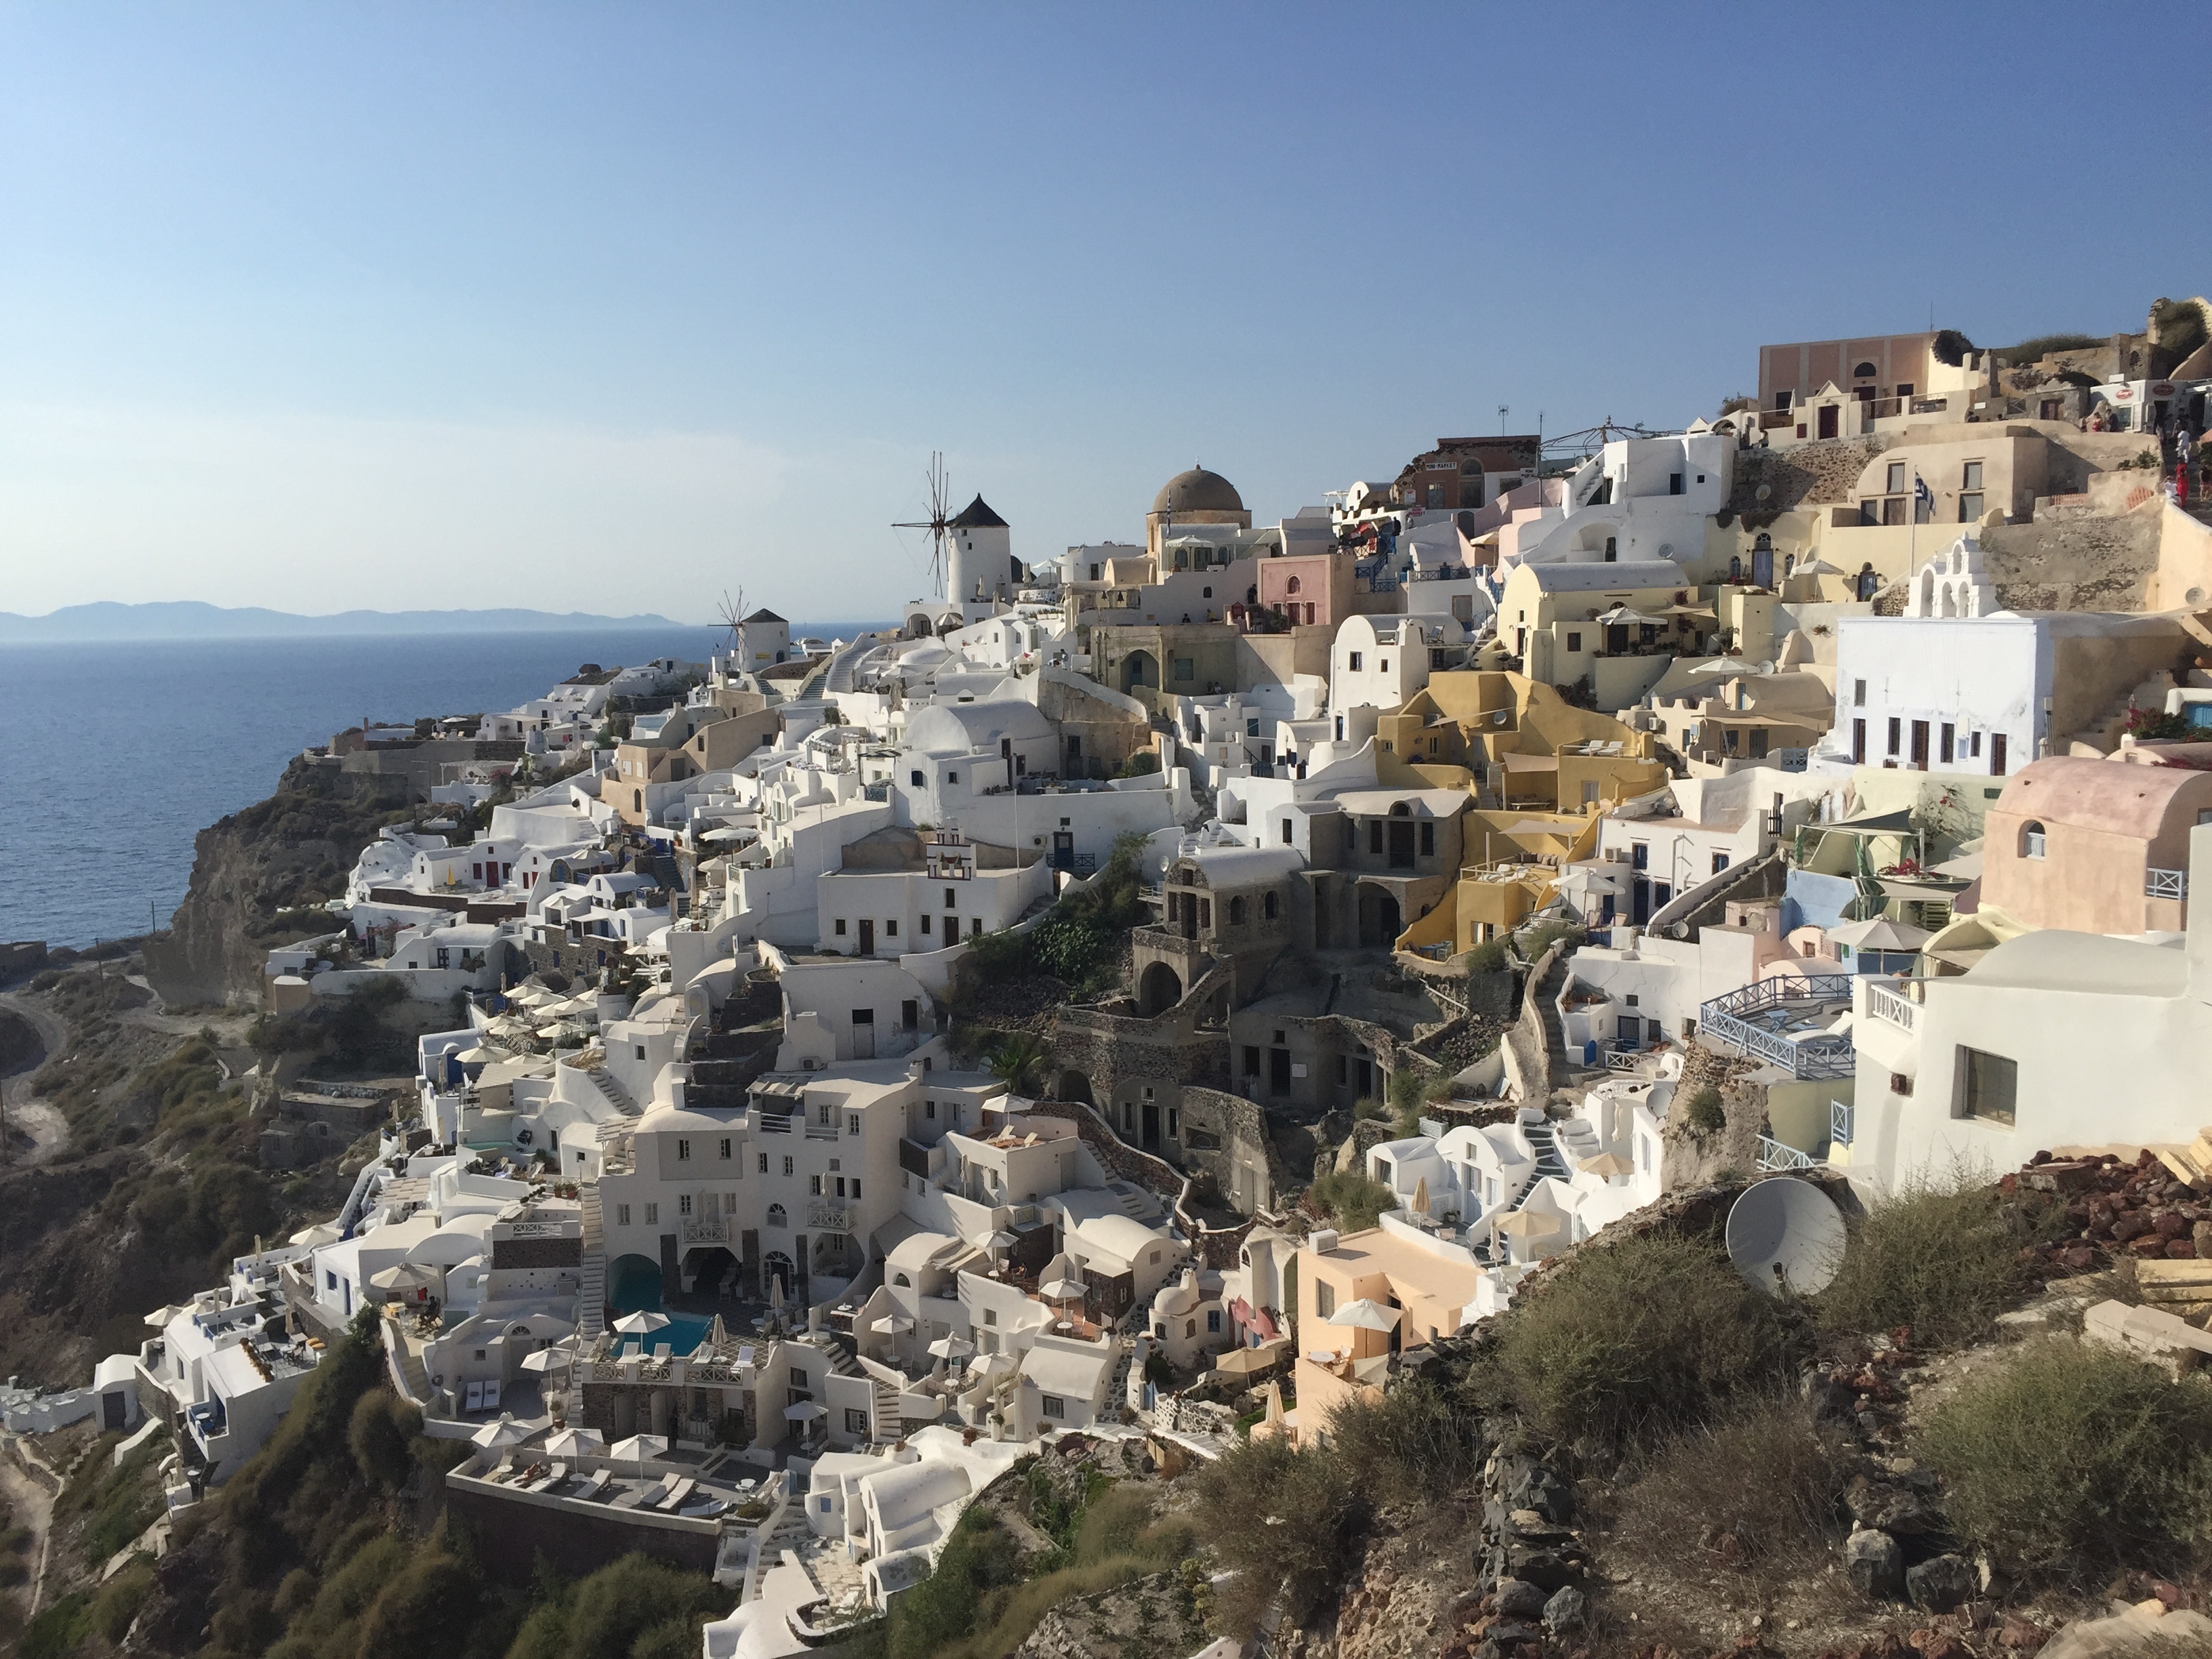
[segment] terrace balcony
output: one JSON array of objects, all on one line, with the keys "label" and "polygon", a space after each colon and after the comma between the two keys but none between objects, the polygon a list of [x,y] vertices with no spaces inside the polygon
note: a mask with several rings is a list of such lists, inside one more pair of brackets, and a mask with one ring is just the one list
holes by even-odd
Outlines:
[{"label": "terrace balcony", "polygon": [[1830,975],[1765,979],[1700,1005],[1698,1036],[1782,1068],[1801,1080],[1851,1078],[1856,1064],[1851,1037],[1826,1029],[1852,1007],[1853,975]]}]

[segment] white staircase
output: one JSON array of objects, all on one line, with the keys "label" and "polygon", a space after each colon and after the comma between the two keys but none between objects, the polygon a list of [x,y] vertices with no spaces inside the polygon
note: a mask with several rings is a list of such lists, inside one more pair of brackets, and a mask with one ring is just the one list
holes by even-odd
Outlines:
[{"label": "white staircase", "polygon": [[604,1333],[606,1268],[600,1199],[596,1181],[581,1185],[582,1254],[578,1328],[581,1337],[592,1341]]}]

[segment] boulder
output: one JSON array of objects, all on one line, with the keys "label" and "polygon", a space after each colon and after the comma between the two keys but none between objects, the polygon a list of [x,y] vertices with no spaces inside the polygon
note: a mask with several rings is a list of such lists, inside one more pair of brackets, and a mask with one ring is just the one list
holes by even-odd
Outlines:
[{"label": "boulder", "polygon": [[1582,1566],[1557,1549],[1508,1547],[1508,1571],[1512,1577],[1528,1581],[1552,1593],[1581,1579]]},{"label": "boulder", "polygon": [[1499,1580],[1493,1593],[1497,1612],[1504,1617],[1525,1621],[1540,1617],[1548,1603],[1547,1593],[1537,1585],[1523,1579],[1507,1577]]},{"label": "boulder", "polygon": [[1919,1495],[1902,1486],[1875,1481],[1862,1474],[1850,1480],[1844,1500],[1850,1513],[1859,1526],[1897,1535],[1913,1535],[1936,1530],[1943,1524],[1942,1516]]},{"label": "boulder", "polygon": [[1902,1548],[1893,1536],[1878,1529],[1862,1527],[1855,1528],[1843,1546],[1846,1574],[1854,1586],[1870,1599],[1887,1601],[1899,1600],[1906,1591]]},{"label": "boulder", "polygon": [[1915,1607],[1934,1613],[1951,1613],[1973,1597],[1978,1587],[1978,1576],[1972,1564],[1955,1553],[1936,1556],[1909,1569],[1905,1575],[1907,1595]]},{"label": "boulder", "polygon": [[1571,1585],[1559,1589],[1545,1604],[1541,1612],[1542,1622],[1553,1636],[1563,1639],[1571,1633],[1581,1630],[1587,1622],[1589,1611],[1587,1599],[1583,1591]]}]

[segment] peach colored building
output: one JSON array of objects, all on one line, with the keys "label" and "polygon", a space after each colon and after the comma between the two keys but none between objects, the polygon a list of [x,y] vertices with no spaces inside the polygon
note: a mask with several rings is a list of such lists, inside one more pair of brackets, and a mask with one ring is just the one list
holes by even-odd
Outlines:
[{"label": "peach colored building", "polygon": [[2212,820],[2212,773],[2155,764],[2123,764],[2110,759],[2067,757],[2038,760],[2014,775],[1986,817],[1981,902],[2027,928],[2124,935],[2185,929],[2187,914],[2187,857],[2190,832]]},{"label": "peach colored building", "polygon": [[1257,561],[1257,604],[1262,611],[1279,611],[1287,620],[1296,624],[1334,627],[1352,613],[1355,559],[1349,554],[1331,553],[1288,556]]},{"label": "peach colored building", "polygon": [[[1406,1224],[1388,1222],[1347,1236],[1317,1229],[1297,1255],[1297,1437],[1302,1444],[1328,1431],[1328,1420],[1340,1405],[1353,1398],[1379,1398],[1395,1354],[1458,1330],[1476,1298],[1484,1272],[1464,1248],[1422,1234]],[[1399,1310],[1395,1329],[1386,1332],[1330,1323],[1331,1316],[1362,1299]]]}]

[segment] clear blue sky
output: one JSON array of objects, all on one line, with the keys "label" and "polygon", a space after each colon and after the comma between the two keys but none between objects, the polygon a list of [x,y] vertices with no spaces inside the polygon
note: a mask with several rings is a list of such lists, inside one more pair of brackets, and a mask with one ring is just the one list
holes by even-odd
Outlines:
[{"label": "clear blue sky", "polygon": [[1676,425],[1753,385],[1759,343],[1941,324],[1991,344],[2051,329],[2139,329],[2150,300],[2212,288],[2202,184],[2212,130],[2127,88],[2212,46],[2212,15],[2196,6],[1745,6],[142,5],[53,3],[0,9],[0,606],[29,613],[87,599],[197,599],[291,609],[511,605],[707,616],[726,585],[802,620],[881,617],[924,586],[920,541],[885,527],[914,514],[929,450],[1011,520],[1020,555],[1138,535],[1152,490],[1195,458],[1230,476],[1264,520],[1464,431],[1585,426],[1604,416]]}]

